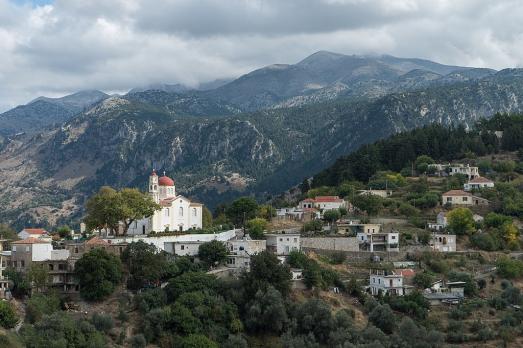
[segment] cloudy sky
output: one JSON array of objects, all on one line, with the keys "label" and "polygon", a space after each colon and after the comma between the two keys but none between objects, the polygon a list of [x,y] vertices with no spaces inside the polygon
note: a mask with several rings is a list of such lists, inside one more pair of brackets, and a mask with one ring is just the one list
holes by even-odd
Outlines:
[{"label": "cloudy sky", "polygon": [[348,54],[390,54],[403,57],[421,57],[449,64],[497,68],[523,66],[523,7],[519,0],[224,0],[0,0],[0,111],[28,101],[40,95],[57,96],[84,89],[98,89],[108,92],[123,92],[133,87],[160,82],[193,85],[219,78],[235,77],[258,67],[274,63],[294,63],[319,50],[327,50]]}]

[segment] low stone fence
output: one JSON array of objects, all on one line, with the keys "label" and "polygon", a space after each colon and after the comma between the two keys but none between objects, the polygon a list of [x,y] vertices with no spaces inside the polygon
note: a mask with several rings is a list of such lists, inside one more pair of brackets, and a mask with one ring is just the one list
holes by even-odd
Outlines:
[{"label": "low stone fence", "polygon": [[336,253],[343,253],[346,257],[348,261],[359,262],[363,262],[372,260],[374,256],[379,256],[382,261],[400,261],[405,260],[407,252],[402,251],[396,252],[381,252],[359,251],[328,250],[325,249],[302,247],[303,252],[313,252],[317,254],[324,255],[329,257]]},{"label": "low stone fence", "polygon": [[315,249],[333,251],[344,251],[348,252],[353,251],[359,251],[359,244],[356,237],[323,237],[321,238],[301,238],[301,249]]}]

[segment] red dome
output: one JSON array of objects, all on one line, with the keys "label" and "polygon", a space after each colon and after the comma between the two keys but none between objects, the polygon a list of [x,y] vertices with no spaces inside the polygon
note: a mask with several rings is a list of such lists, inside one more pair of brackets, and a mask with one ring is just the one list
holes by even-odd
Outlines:
[{"label": "red dome", "polygon": [[170,178],[164,175],[165,176],[160,177],[158,182],[160,186],[174,186],[174,181]]}]

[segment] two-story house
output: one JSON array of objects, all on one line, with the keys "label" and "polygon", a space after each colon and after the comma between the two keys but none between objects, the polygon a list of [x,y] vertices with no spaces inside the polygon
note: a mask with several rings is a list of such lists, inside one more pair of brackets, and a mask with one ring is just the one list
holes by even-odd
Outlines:
[{"label": "two-story house", "polygon": [[402,274],[397,274],[393,271],[379,270],[370,270],[370,277],[369,288],[372,295],[376,296],[381,293],[383,295],[389,294],[390,295],[404,296],[410,293],[413,287],[408,285],[404,285],[404,278]]},{"label": "two-story house", "polygon": [[274,253],[279,256],[287,256],[292,251],[300,251],[300,233],[295,233],[284,232],[278,233],[265,234],[266,240],[266,249]]}]

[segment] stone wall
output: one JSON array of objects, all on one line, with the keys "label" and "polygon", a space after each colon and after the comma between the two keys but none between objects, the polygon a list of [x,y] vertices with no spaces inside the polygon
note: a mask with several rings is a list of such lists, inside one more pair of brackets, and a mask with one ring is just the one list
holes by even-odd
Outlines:
[{"label": "stone wall", "polygon": [[328,237],[324,238],[301,238],[301,249],[314,249],[334,251],[359,251],[359,244],[356,237]]}]

